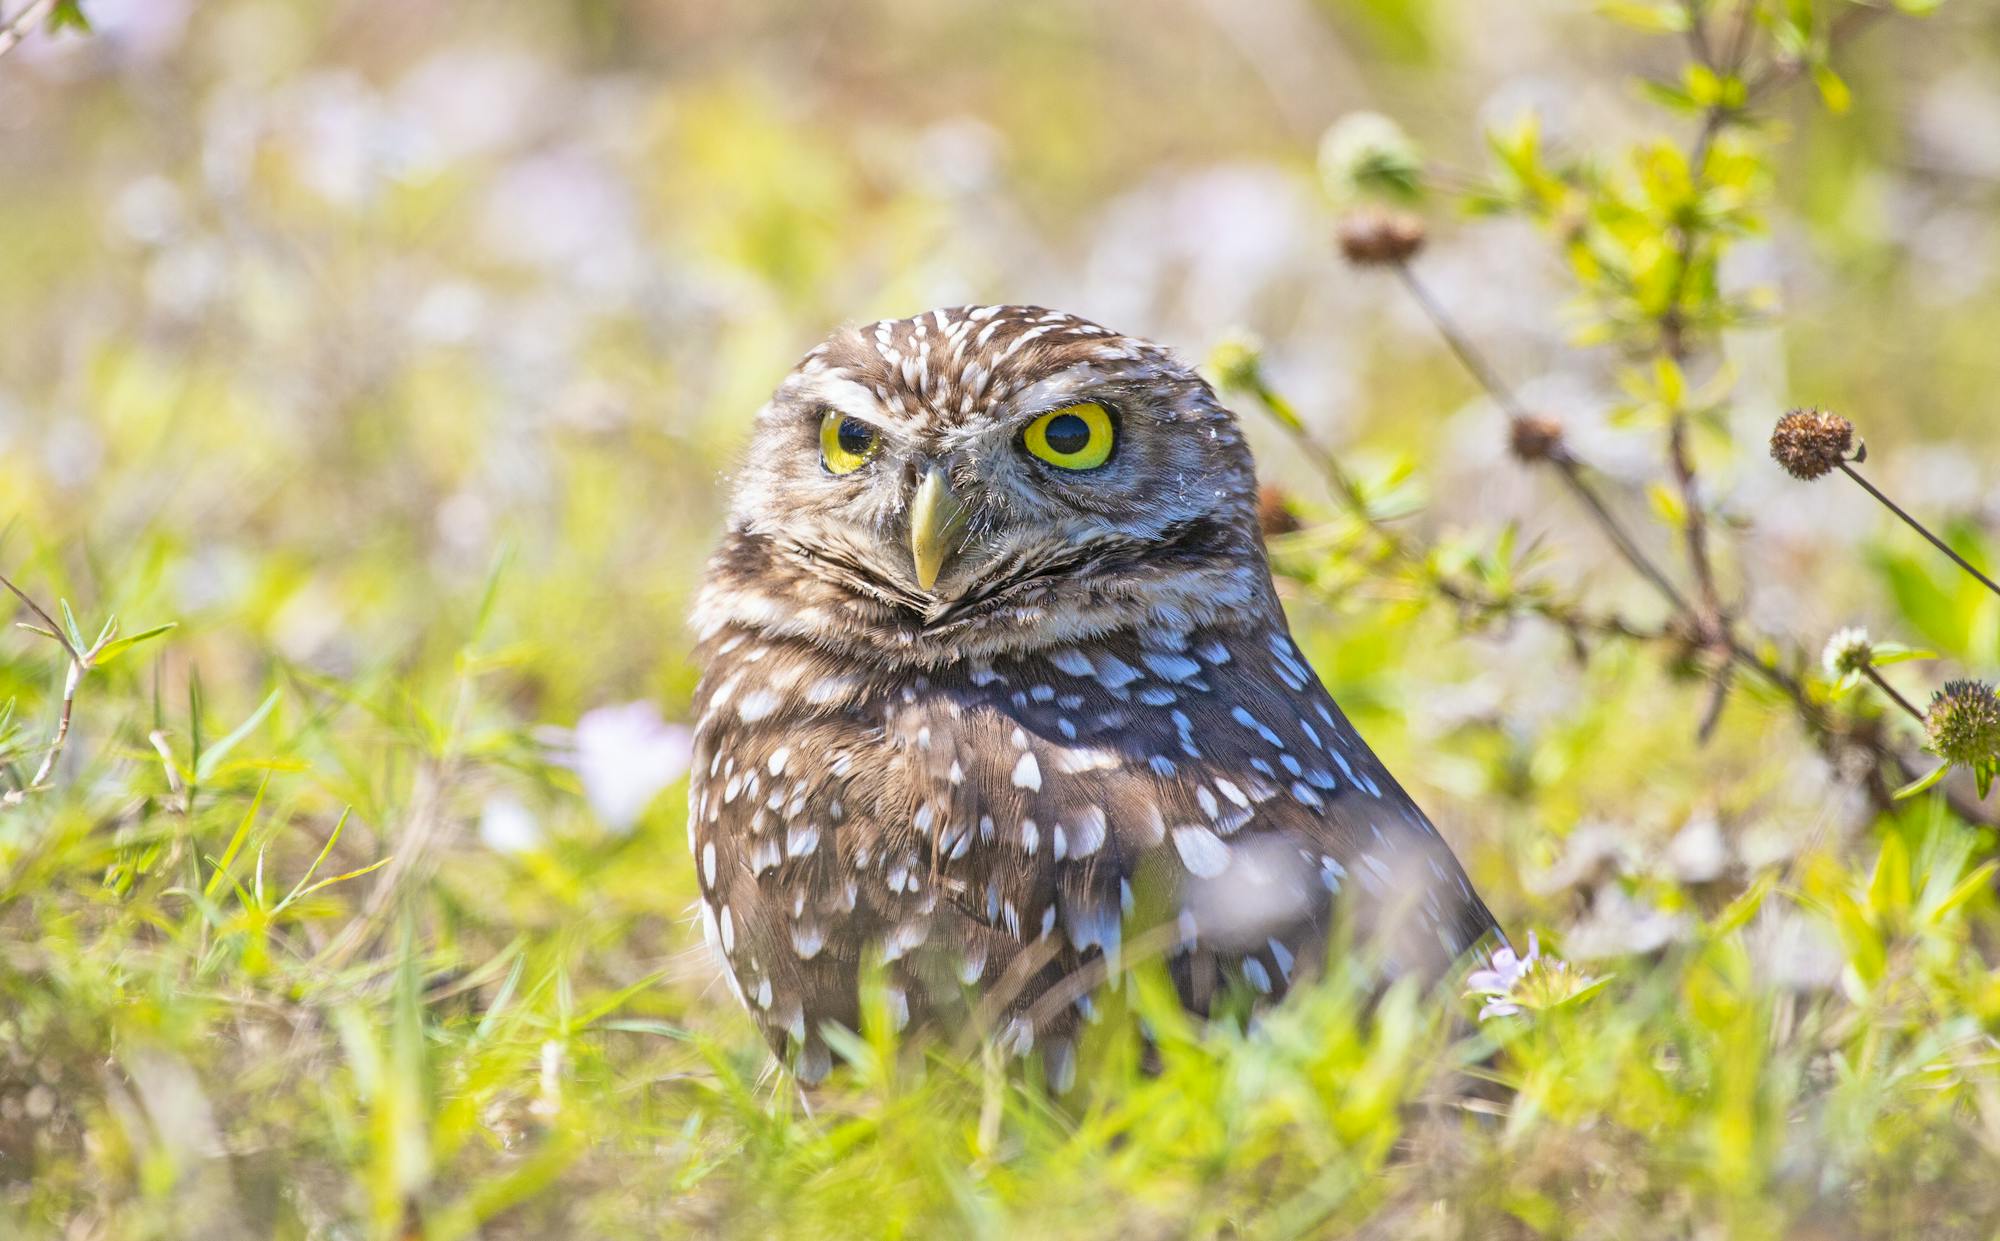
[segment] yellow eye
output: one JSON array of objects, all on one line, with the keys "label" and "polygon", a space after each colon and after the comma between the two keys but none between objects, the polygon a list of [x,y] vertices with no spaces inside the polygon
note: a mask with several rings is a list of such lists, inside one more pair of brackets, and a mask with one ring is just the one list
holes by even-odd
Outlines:
[{"label": "yellow eye", "polygon": [[1097,468],[1109,460],[1116,437],[1110,414],[1097,402],[1084,402],[1053,411],[1039,417],[1025,429],[1023,441],[1029,452],[1037,458],[1064,469],[1079,471]]},{"label": "yellow eye", "polygon": [[843,475],[857,470],[871,458],[879,447],[879,435],[875,429],[866,423],[835,410],[830,410],[822,418],[819,435],[823,467],[832,474]]}]

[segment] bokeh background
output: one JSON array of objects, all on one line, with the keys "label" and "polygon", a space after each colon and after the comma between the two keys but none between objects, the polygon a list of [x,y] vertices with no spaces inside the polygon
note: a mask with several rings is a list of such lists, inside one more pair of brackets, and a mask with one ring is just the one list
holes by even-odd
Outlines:
[{"label": "bokeh background", "polygon": [[[1325,128],[1356,109],[1394,115],[1446,175],[1486,163],[1484,130],[1536,111],[1551,145],[1581,152],[1674,126],[1631,85],[1683,52],[1557,0],[1184,0],[851,2],[88,0],[94,34],[33,35],[0,66],[0,570],[45,602],[180,628],[85,687],[62,772],[86,817],[161,774],[145,735],[158,727],[176,750],[254,723],[210,776],[231,823],[268,774],[271,870],[297,875],[345,805],[344,870],[394,854],[427,892],[413,931],[489,999],[514,952],[598,997],[644,981],[635,1011],[718,1040],[754,1071],[755,1039],[697,951],[680,800],[693,669],[683,621],[752,412],[828,326],[962,302],[1040,302],[1168,343],[1192,360],[1245,331],[1314,434],[1368,473],[1408,465],[1412,531],[1478,540],[1512,521],[1545,546],[1550,577],[1643,613],[1648,601],[1552,481],[1507,459],[1504,420],[1456,366],[1395,280],[1341,263],[1314,151]],[[1790,404],[1831,404],[1861,424],[1875,478],[1981,551],[2000,514],[2000,10],[1967,0],[1922,21],[1881,22],[1843,66],[1859,106],[1829,116],[1806,89],[1783,101],[1768,230],[1733,254],[1726,280],[1776,290],[1777,320],[1728,335],[1737,440],[1704,439],[1703,465],[1733,529],[1724,585],[1758,627],[1816,645],[1840,624],[1940,650],[1947,670],[2000,664],[2000,609],[1959,587],[1853,488],[1802,490],[1762,456],[1769,421]],[[1302,641],[1336,694],[1454,840],[1502,918],[1586,960],[1669,945],[1699,912],[1688,885],[1726,884],[1860,828],[1859,793],[1770,705],[1740,698],[1709,745],[1692,740],[1704,697],[1649,651],[1610,647],[1582,665],[1561,636],[1529,622],[1476,634],[1341,573],[1330,590],[1289,587]],[[1615,359],[1576,347],[1561,264],[1525,225],[1434,212],[1420,273],[1532,407],[1556,415],[1652,546],[1669,546],[1646,497],[1661,476],[1657,439],[1616,424]],[[207,1096],[209,1132],[232,1133],[233,1108],[282,1129],[286,1082],[331,1060],[246,1057],[235,1080],[164,996],[95,1032],[67,1028],[59,985],[5,1017],[15,1043],[114,1051],[148,1029],[151,1109]],[[692,1167],[671,1082],[707,1071],[678,1049],[619,1053],[531,1036],[488,1131],[522,1126],[567,1072],[590,1076],[655,1123],[623,1169]],[[20,1211],[145,1161],[161,1118],[26,1188],[13,1169],[73,1149],[28,1122],[90,1124],[103,1086],[58,1063],[58,1103],[0,1072],[0,1178]],[[54,650],[18,630],[0,640],[0,696],[45,709]],[[1247,409],[1263,470],[1307,517],[1330,509],[1324,485]],[[1840,960],[1810,926],[1768,926],[1768,967],[1825,980]],[[298,951],[365,960],[332,916],[296,927]],[[25,908],[15,905],[13,983],[43,987]],[[31,855],[26,817],[0,818],[0,856]],[[680,1219],[665,1181],[628,1218]],[[369,904],[373,874],[350,884],[393,941],[393,912]],[[207,984],[163,969],[163,993]],[[258,1047],[310,1044],[292,1029]]]}]

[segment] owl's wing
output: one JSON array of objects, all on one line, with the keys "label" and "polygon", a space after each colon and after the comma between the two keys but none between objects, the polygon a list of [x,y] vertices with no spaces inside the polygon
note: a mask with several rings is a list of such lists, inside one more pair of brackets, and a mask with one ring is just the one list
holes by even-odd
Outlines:
[{"label": "owl's wing", "polygon": [[900,767],[890,784],[909,789],[913,848],[939,870],[946,894],[970,922],[1018,943],[1052,935],[1077,957],[1116,956],[1135,878],[1164,873],[1178,905],[1177,973],[1196,1006],[1204,1006],[1212,968],[1235,973],[1257,991],[1283,989],[1298,959],[1323,947],[1335,908],[1355,916],[1361,933],[1376,933],[1391,968],[1427,968],[1453,960],[1497,927],[1444,840],[1358,736],[1283,632],[1272,629],[1188,632],[1160,629],[971,668],[964,683],[942,686],[890,713],[887,740]]}]

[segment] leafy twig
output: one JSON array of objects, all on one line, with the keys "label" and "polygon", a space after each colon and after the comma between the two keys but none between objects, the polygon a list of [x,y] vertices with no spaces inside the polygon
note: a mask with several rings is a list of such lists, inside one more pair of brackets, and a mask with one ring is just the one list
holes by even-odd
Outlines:
[{"label": "leafy twig", "polygon": [[[1584,464],[1566,445],[1557,440],[1542,456],[1555,468],[1572,494],[1588,509],[1592,517],[1623,558],[1664,596],[1677,612],[1689,612],[1686,602],[1663,570],[1644,552],[1584,475]],[[1405,259],[1392,264],[1403,284],[1457,359],[1510,418],[1517,422],[1532,417],[1476,345],[1461,330]]]},{"label": "leafy twig", "polygon": [[108,621],[93,642],[85,644],[65,601],[62,606],[65,622],[59,624],[49,613],[5,575],[0,575],[0,582],[43,623],[20,625],[24,628],[51,638],[61,645],[67,657],[63,689],[57,723],[36,772],[26,784],[0,795],[0,806],[14,806],[47,785],[69,737],[76,694],[85,674],[135,645],[171,630],[174,624],[163,625],[120,639],[116,617]]}]

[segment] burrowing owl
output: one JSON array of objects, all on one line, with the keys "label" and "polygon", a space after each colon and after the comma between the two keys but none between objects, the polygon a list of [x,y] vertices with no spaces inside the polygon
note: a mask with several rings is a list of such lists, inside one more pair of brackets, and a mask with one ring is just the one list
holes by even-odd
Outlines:
[{"label": "burrowing owl", "polygon": [[1077,1019],[1090,1011],[1090,983],[1117,976],[1123,938],[1145,920],[1189,1006],[1205,1011],[1222,994],[1278,994],[1323,952],[1335,908],[1374,928],[1389,970],[1448,963],[1497,928],[1438,832],[1357,735],[1289,637],[1256,521],[1253,463],[1236,420],[1203,380],[1159,346],[1041,307],[984,305],[841,330],[807,354],[763,410],[695,615],[704,662],[689,826],[707,935],[772,1048],[812,1082],[831,1066],[824,1022],[857,1024],[857,974],[871,956],[885,963],[892,1020],[936,1018],[971,1000],[1010,1049],[1040,1049],[1049,1082],[1068,1085]]}]

